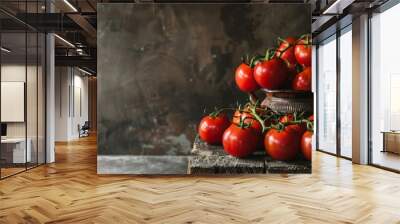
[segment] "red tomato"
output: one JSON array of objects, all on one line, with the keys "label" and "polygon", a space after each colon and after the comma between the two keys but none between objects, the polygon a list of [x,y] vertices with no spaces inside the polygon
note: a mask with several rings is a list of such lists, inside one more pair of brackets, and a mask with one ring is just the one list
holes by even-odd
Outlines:
[{"label": "red tomato", "polygon": [[254,129],[250,128],[239,127],[237,124],[233,124],[223,133],[223,147],[226,153],[236,157],[245,157],[251,154],[257,150],[259,139],[259,135]]},{"label": "red tomato", "polygon": [[292,82],[292,89],[296,90],[311,91],[311,82],[312,78],[311,71],[311,67],[306,67],[303,71],[296,75]]},{"label": "red tomato", "polygon": [[[288,128],[292,129],[298,133],[300,137],[307,129],[307,127],[306,123],[302,123],[300,124],[294,124],[287,126]],[[278,120],[282,123],[285,123],[290,122],[294,120],[294,115],[292,114],[288,114],[283,116]]]},{"label": "red tomato", "polygon": [[235,111],[232,121],[233,124],[235,124],[239,125],[240,123],[240,119],[244,119],[244,123],[246,124],[250,124],[251,122],[251,126],[250,127],[254,129],[259,135],[258,145],[257,149],[258,148],[262,149],[264,146],[263,147],[262,129],[263,131],[262,126],[258,120],[254,118],[251,114],[247,112]]},{"label": "red tomato", "polygon": [[314,121],[314,115],[310,115],[308,118],[308,120],[313,121]]},{"label": "red tomato", "polygon": [[262,61],[256,64],[254,68],[254,77],[256,81],[262,88],[273,89],[278,89],[282,87],[284,85],[288,78],[288,73],[287,68],[284,61],[281,59],[277,58],[273,58],[273,59],[266,61]]},{"label": "red tomato", "polygon": [[298,44],[295,46],[294,51],[295,56],[298,63],[306,67],[312,66],[311,65],[312,51],[312,47],[310,43],[310,36],[306,36],[306,37],[298,41]]},{"label": "red tomato", "polygon": [[298,124],[288,125],[287,128],[292,129],[294,131],[301,137],[306,130],[307,132],[307,125],[304,123],[300,123],[302,124]]},{"label": "red tomato", "polygon": [[244,63],[242,63],[242,64],[238,66],[235,72],[235,80],[238,87],[241,91],[246,92],[252,92],[258,89],[259,87],[257,83],[254,78],[253,73],[253,69],[248,65]]},{"label": "red tomato", "polygon": [[228,118],[225,114],[221,113],[214,117],[209,115],[209,116],[204,117],[201,121],[199,125],[198,132],[201,139],[209,144],[221,144],[224,131],[229,127],[230,123],[230,122]]},{"label": "red tomato", "polygon": [[304,157],[308,160],[312,160],[312,140],[313,132],[309,131],[306,131],[303,135],[301,139],[301,151]]},{"label": "red tomato", "polygon": [[300,137],[297,132],[292,129],[289,124],[284,130],[280,131],[274,129],[270,129],[265,136],[264,143],[265,148],[267,153],[274,159],[279,160],[290,160],[294,159],[299,151],[300,143]]},{"label": "red tomato", "polygon": [[297,62],[296,59],[294,52],[294,46],[296,42],[296,39],[292,37],[287,37],[284,42],[283,40],[282,42],[277,50],[276,54],[274,54],[278,57],[279,57],[285,61],[290,72],[291,71],[295,71]]},{"label": "red tomato", "polygon": [[245,125],[246,124],[250,124],[251,122],[251,128],[255,129],[258,133],[262,133],[262,126],[259,121],[254,118],[251,114],[247,112],[235,111],[232,121],[233,124],[235,124],[239,125],[240,123],[240,119],[244,120]]},{"label": "red tomato", "polygon": [[289,114],[285,115],[281,117],[280,117],[279,121],[283,123],[286,123],[294,120],[294,115],[292,114]]}]

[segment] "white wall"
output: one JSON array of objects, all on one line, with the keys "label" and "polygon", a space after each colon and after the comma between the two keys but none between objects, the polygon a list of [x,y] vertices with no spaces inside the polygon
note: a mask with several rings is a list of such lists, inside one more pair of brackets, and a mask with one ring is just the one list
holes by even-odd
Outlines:
[{"label": "white wall", "polygon": [[[6,82],[11,81],[26,82],[25,77],[26,73],[26,69],[25,64],[10,64],[6,65],[2,65],[1,68],[1,81],[5,81]],[[7,137],[25,138],[25,128],[26,126],[25,122],[10,122],[12,123],[7,123]],[[32,69],[32,67],[28,67],[28,71]],[[0,109],[4,110],[7,108],[2,108]],[[28,72],[29,75],[32,72]]]},{"label": "white wall", "polygon": [[55,98],[55,141],[67,141],[79,138],[78,125],[83,125],[85,121],[88,121],[88,77],[84,76],[84,74],[75,68],[69,67],[56,67]]},{"label": "white wall", "polygon": [[[36,113],[31,112],[36,110],[37,105],[36,92],[36,66],[29,66],[26,68],[24,63],[23,65],[17,64],[6,64],[1,66],[1,82],[11,82],[15,81],[20,82],[26,82],[25,78],[26,74],[28,79],[27,98],[27,109],[28,131],[28,138],[31,132],[29,127],[32,127],[32,134],[34,130],[36,136],[36,123],[37,117]],[[8,137],[25,137],[25,122],[7,122],[7,133]],[[27,73],[25,72],[27,68]],[[3,110],[7,108],[2,108]],[[38,71],[41,72],[41,70]]]},{"label": "white wall", "polygon": [[69,107],[68,102],[69,98],[68,94],[69,90],[68,90],[70,82],[70,77],[68,74],[69,69],[66,67],[56,67],[55,70],[55,141],[68,141],[68,118],[69,114],[68,109]]},{"label": "white wall", "polygon": [[[1,82],[24,82],[26,85],[26,105],[22,109],[25,114],[26,111],[27,120],[23,122],[7,122],[7,138],[24,138],[25,134],[29,140],[32,153],[32,161],[35,162],[37,157],[40,163],[44,163],[45,137],[45,132],[44,128],[45,124],[44,109],[44,95],[45,91],[44,86],[44,75],[42,71],[43,70],[41,66],[37,67],[29,64],[26,68],[25,64],[20,64],[15,63],[11,64],[3,64],[1,67]],[[7,108],[1,108],[1,110],[7,110]],[[38,152],[40,156],[36,156]],[[6,95],[1,97],[7,97]]]},{"label": "white wall", "polygon": [[[74,108],[72,108],[72,115],[71,125],[72,129],[71,130],[71,134],[74,138],[78,138],[79,133],[77,128],[80,123],[81,127],[83,125],[85,121],[88,121],[88,77],[86,76],[82,76],[82,72],[81,74],[80,72],[78,76],[75,72],[74,78],[74,84],[73,82],[74,90],[73,95],[74,103],[73,101]],[[74,71],[76,72],[77,70]]]}]

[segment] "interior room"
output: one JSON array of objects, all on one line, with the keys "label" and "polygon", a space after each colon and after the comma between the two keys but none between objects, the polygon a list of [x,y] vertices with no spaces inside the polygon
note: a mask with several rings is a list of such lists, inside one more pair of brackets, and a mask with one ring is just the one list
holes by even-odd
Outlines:
[{"label": "interior room", "polygon": [[394,21],[400,18],[400,6],[397,5],[383,13],[373,15],[371,19],[371,31],[372,35],[371,40],[371,72],[371,128],[372,154],[371,163],[381,166],[396,170],[400,169],[399,143],[398,133],[399,131],[399,103],[396,97],[399,92],[399,68],[394,65],[394,55],[399,46],[389,46],[388,43],[393,38],[399,37],[399,33],[395,32],[390,28],[394,26]]},{"label": "interior room", "polygon": [[45,76],[44,72],[45,58],[45,38],[44,34],[37,32],[32,29],[24,29],[18,30],[20,26],[14,31],[1,34],[2,51],[1,62],[1,131],[2,135],[1,146],[1,177],[7,177],[35,167],[45,162]]},{"label": "interior room", "polygon": [[399,39],[400,4],[398,0],[184,0],[1,0],[0,5],[0,115],[1,134],[0,155],[0,223],[341,223],[400,223],[400,118],[400,69],[398,65]]}]

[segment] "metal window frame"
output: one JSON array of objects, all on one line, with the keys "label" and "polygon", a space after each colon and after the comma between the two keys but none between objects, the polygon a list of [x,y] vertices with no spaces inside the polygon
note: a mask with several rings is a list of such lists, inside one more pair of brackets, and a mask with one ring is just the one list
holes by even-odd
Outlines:
[{"label": "metal window frame", "polygon": [[[39,71],[38,67],[39,65],[39,32],[44,34],[42,42],[45,51],[42,51],[45,65],[42,69],[42,75],[44,80],[46,80],[47,74],[47,42],[46,33],[41,32],[23,22],[25,30],[20,33],[25,34],[25,78],[24,97],[25,95],[24,104],[25,134],[25,168],[22,170],[3,177],[2,169],[0,166],[0,181],[5,179],[27,171],[31,169],[36,168],[42,165],[47,163],[47,127],[47,116],[46,109],[43,111],[44,115],[43,119],[44,129],[43,137],[44,141],[43,149],[41,150],[45,153],[42,156],[44,160],[43,163],[39,163],[39,81],[38,83]],[[27,156],[28,123],[27,108],[27,92],[28,54],[28,33],[33,33],[27,31],[33,31],[34,34],[36,34],[36,96],[36,137],[37,142],[36,153],[36,163],[31,163],[28,165],[33,165],[28,167]],[[43,103],[42,107],[47,108],[47,82],[44,82],[44,96]],[[39,0],[36,0],[36,10],[39,11]],[[27,0],[23,1],[25,4],[25,11],[27,11]],[[7,14],[7,11],[1,10],[4,14],[5,13],[13,18],[12,14]],[[0,53],[0,69],[2,65],[2,57]],[[2,32],[0,32],[0,46],[2,41]],[[22,22],[16,18],[14,18],[17,22]],[[0,83],[1,81],[1,68],[0,70]],[[1,155],[1,143],[0,145],[0,157]],[[1,114],[0,116],[0,124],[1,122]],[[1,102],[1,96],[0,99]],[[1,110],[1,104],[0,107]]]},{"label": "metal window frame", "polygon": [[[318,121],[320,112],[319,107],[319,89],[320,85],[319,78],[320,77],[319,72],[319,65],[318,61],[319,57],[319,53],[318,49],[322,43],[326,43],[332,41],[336,41],[336,84],[335,82],[336,88],[336,152],[334,153],[324,150],[319,147],[319,125],[316,125],[316,150],[321,152],[351,161],[352,158],[342,155],[341,148],[341,128],[340,105],[341,101],[340,88],[341,75],[340,54],[340,39],[342,35],[352,30],[348,28],[352,25],[352,22],[341,27],[336,25],[336,31],[330,35],[327,36],[322,39],[318,40],[316,44],[316,70],[315,68],[316,76],[316,95],[317,93],[316,102],[316,121]],[[333,38],[331,37],[336,36]]]}]

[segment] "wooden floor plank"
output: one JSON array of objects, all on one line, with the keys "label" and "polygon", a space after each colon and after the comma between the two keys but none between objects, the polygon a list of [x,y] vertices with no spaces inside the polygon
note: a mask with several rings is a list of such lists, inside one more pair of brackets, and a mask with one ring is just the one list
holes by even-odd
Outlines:
[{"label": "wooden floor plank", "polygon": [[348,161],[314,151],[313,173],[297,175],[267,175],[220,177],[151,177],[120,175],[113,175],[100,176],[96,174],[96,138],[90,137],[65,144],[56,144],[56,163],[40,167],[0,181],[0,223],[211,223],[400,223],[400,175],[368,166],[355,165]]}]

